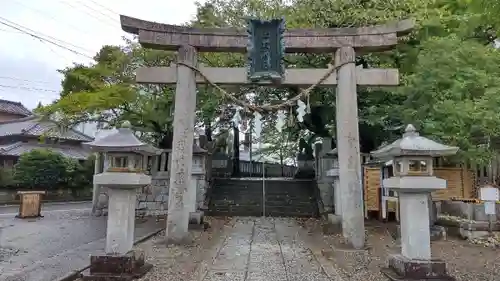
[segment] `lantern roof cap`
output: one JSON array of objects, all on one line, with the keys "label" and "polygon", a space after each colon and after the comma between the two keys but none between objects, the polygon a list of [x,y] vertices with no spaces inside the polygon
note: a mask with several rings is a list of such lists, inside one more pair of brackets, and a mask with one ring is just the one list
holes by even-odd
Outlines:
[{"label": "lantern roof cap", "polygon": [[202,148],[196,143],[194,143],[193,146],[193,154],[204,154],[208,153],[208,150],[206,150]]},{"label": "lantern roof cap", "polygon": [[84,144],[94,151],[99,152],[130,152],[155,155],[153,154],[160,154],[161,150],[158,149],[147,143],[143,142],[135,136],[134,132],[131,129],[131,123],[128,121],[124,121],[121,126],[116,132],[106,136]]},{"label": "lantern roof cap", "polygon": [[337,156],[338,154],[338,150],[339,149],[335,148],[331,150],[327,152],[326,151],[326,155],[331,156]]},{"label": "lantern roof cap", "polygon": [[454,146],[448,146],[419,135],[413,124],[408,124],[402,137],[399,139],[388,145],[382,147],[377,150],[371,152],[371,154],[374,158],[383,159],[388,159],[400,156],[425,156],[438,157],[452,155],[456,154],[459,148]]}]

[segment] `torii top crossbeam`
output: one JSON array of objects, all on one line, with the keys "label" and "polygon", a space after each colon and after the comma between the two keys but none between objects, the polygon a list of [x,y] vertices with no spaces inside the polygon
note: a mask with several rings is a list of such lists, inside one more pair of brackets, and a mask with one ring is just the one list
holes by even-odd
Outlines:
[{"label": "torii top crossbeam", "polygon": [[[350,46],[358,50],[367,51],[383,51],[393,48],[397,43],[398,37],[409,33],[414,25],[414,20],[409,19],[388,24],[368,27],[363,27],[308,29],[289,29],[284,33],[285,53],[333,53],[337,49],[344,46]],[[248,36],[246,30],[231,28],[195,28],[158,23],[120,15],[122,29],[127,32],[139,35],[139,41],[143,46],[156,49],[171,50],[178,50],[181,45],[190,45],[203,52],[236,52],[243,53],[247,52]]]}]

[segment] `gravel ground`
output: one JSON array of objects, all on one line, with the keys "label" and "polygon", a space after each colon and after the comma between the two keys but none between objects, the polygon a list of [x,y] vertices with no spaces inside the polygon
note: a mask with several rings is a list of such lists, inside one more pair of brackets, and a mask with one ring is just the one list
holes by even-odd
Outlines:
[{"label": "gravel ground", "polygon": [[[324,242],[331,247],[323,250],[323,255],[333,262],[338,271],[343,275],[345,281],[384,281],[388,280],[385,276],[380,273],[380,268],[385,266],[388,255],[392,253],[399,253],[400,249],[391,236],[389,230],[393,225],[374,221],[366,222],[367,243],[368,249],[364,251],[357,251],[347,250],[343,245],[343,240],[339,235],[323,236]],[[473,244],[468,241],[451,238],[445,241],[438,241],[432,242],[432,252],[434,257],[447,261],[448,272],[455,277],[457,281],[498,281],[500,278],[500,249]],[[311,219],[306,221],[302,221],[302,225],[311,233],[317,233],[321,231],[320,221]]]},{"label": "gravel ground", "polygon": [[[193,243],[189,245],[177,246],[170,245],[168,246],[164,245],[165,237],[165,231],[161,232],[157,235],[133,247],[145,253],[146,261],[154,266],[153,269],[137,281],[178,281],[182,280],[189,281],[198,281],[206,270],[207,265],[205,262],[210,262],[217,244],[221,241],[220,236],[225,226],[231,223],[231,218],[217,218],[205,217],[204,220],[210,223],[210,228],[205,231],[189,231],[192,236]],[[83,281],[83,279],[78,279],[74,281]]]},{"label": "gravel ground", "polygon": [[203,274],[207,265],[200,262],[205,261],[210,261],[214,249],[220,241],[220,236],[226,224],[230,223],[231,219],[205,217],[205,220],[209,222],[211,226],[207,231],[190,231],[193,239],[193,244],[185,246],[167,246],[163,244],[165,232],[163,232],[149,240],[135,246],[144,252],[148,263],[154,265],[153,269],[138,281],[160,281],[199,280]]}]

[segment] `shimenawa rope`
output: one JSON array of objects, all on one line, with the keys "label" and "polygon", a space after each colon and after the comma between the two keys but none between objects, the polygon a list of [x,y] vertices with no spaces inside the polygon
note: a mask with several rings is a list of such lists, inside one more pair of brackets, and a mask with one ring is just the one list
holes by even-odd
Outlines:
[{"label": "shimenawa rope", "polygon": [[209,84],[222,93],[223,96],[231,101],[237,105],[247,109],[252,112],[257,112],[262,113],[275,111],[281,109],[286,109],[291,107],[300,99],[304,97],[308,98],[312,90],[319,85],[325,81],[333,72],[337,70],[342,66],[350,63],[354,63],[354,61],[348,61],[335,66],[329,64],[328,69],[322,77],[318,81],[307,88],[300,91],[300,93],[293,97],[288,100],[281,103],[272,105],[270,104],[265,104],[261,106],[257,106],[238,99],[219,86],[208,78],[201,70],[196,67],[183,62],[177,62],[177,64],[187,67],[199,74]]}]

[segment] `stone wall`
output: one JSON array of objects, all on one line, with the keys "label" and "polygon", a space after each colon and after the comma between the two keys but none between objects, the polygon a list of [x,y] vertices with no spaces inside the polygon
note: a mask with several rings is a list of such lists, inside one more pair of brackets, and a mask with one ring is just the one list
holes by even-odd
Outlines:
[{"label": "stone wall", "polygon": [[[157,216],[166,215],[168,210],[168,204],[170,172],[168,163],[170,150],[162,152],[162,155],[153,160],[152,169],[152,183],[137,190],[136,212],[138,216]],[[192,179],[197,189],[197,203],[196,207],[199,209],[207,209],[205,199],[208,186],[209,186],[205,172],[195,167]],[[107,214],[108,199],[107,189],[100,186],[98,203],[96,207],[96,215]],[[160,171],[155,171],[159,165]]]},{"label": "stone wall", "polygon": [[[162,173],[162,174],[153,176],[152,184],[139,189],[137,193],[137,201],[136,210],[138,215],[153,216],[166,215],[168,210],[169,184],[169,177],[168,173]],[[197,209],[205,209],[205,197],[208,184],[205,179],[205,175],[196,175],[192,177],[193,183],[191,184],[196,185],[197,194],[196,192]]]},{"label": "stone wall", "polygon": [[169,181],[169,177],[168,173],[164,172],[153,176],[151,185],[146,186],[139,189],[138,188],[136,209],[137,213],[148,216],[155,215],[166,215],[168,210]]},{"label": "stone wall", "polygon": [[[474,221],[488,221],[488,217],[485,213],[484,204],[480,203],[471,203],[458,201],[445,200],[447,201],[442,201],[437,204],[438,213],[441,214],[452,216]],[[497,220],[500,221],[500,205],[498,202],[496,205],[496,212]]]},{"label": "stone wall", "polygon": [[[161,174],[153,176],[151,185],[145,186],[141,188],[137,189],[136,210],[136,214],[139,216],[158,216],[167,214],[168,206],[169,179],[168,175]],[[100,215],[107,214],[108,200],[108,189],[100,186],[100,193],[95,214],[99,216]]]},{"label": "stone wall", "polygon": [[480,239],[490,236],[490,231],[496,232],[500,232],[500,204],[496,203],[496,214],[490,222],[484,210],[484,204],[480,203],[473,203],[447,200],[445,201],[437,202],[437,207],[439,215],[437,220],[437,224],[446,227],[448,235],[457,236],[466,239]]}]

